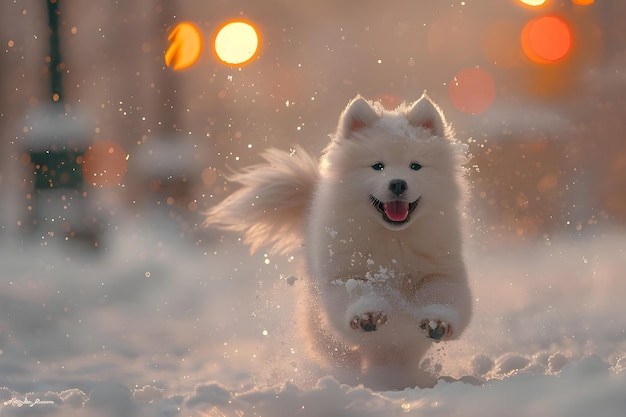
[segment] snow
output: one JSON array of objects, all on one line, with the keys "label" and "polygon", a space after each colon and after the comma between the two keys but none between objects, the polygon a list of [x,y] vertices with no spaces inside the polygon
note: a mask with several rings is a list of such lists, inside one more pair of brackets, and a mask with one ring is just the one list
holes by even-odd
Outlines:
[{"label": "snow", "polygon": [[[66,146],[71,142],[72,145],[84,148],[88,147],[89,127],[85,122],[88,118],[83,110],[76,106],[69,111],[67,107],[59,103],[52,103],[33,108],[24,118],[29,125],[25,139],[25,144],[35,151],[48,151],[51,143],[56,143],[57,145]],[[64,138],[71,138],[71,140],[64,140]]]},{"label": "snow", "polygon": [[459,341],[436,343],[423,366],[436,374],[432,384],[398,391],[376,391],[360,385],[340,385],[332,371],[323,371],[307,358],[301,341],[293,329],[298,256],[277,257],[266,265],[267,254],[249,255],[235,237],[225,236],[220,244],[195,245],[167,232],[159,233],[152,223],[120,228],[98,254],[35,241],[17,246],[7,239],[2,246],[2,268],[0,284],[0,388],[0,415],[93,416],[203,416],[210,415],[315,416],[484,415],[553,416],[623,415],[626,404],[626,320],[622,311],[626,265],[626,234],[618,231],[516,247],[485,248],[469,242],[467,258],[476,303],[472,324]]}]

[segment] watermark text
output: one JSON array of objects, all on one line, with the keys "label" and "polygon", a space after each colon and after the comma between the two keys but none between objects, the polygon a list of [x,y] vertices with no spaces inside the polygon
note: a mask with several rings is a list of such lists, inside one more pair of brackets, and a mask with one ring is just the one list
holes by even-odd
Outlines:
[{"label": "watermark text", "polygon": [[16,398],[11,398],[11,399],[3,402],[3,405],[7,406],[22,407],[33,407],[37,405],[54,405],[55,403],[54,401],[42,400],[38,399],[30,400],[26,398],[22,399]]}]

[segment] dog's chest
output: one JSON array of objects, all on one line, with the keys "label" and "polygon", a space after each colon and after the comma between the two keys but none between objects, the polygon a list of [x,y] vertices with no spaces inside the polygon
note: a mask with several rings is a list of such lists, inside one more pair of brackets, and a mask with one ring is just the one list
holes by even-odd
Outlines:
[{"label": "dog's chest", "polygon": [[403,280],[406,276],[415,278],[429,272],[436,260],[431,254],[421,251],[413,245],[400,239],[390,236],[363,235],[357,236],[346,234],[344,239],[339,235],[329,243],[329,259],[328,266],[335,270],[331,275],[356,276],[366,277],[374,281],[388,280]]}]

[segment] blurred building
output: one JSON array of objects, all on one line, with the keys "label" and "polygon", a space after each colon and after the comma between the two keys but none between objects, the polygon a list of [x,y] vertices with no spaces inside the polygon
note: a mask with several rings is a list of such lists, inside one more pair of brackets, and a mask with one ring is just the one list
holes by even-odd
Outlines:
[{"label": "blurred building", "polygon": [[[389,105],[418,98],[424,89],[438,102],[473,155],[469,171],[473,199],[467,211],[475,227],[475,236],[488,242],[533,240],[560,233],[581,234],[590,228],[626,224],[626,146],[623,139],[626,78],[626,34],[621,17],[626,15],[626,2],[548,1],[540,7],[530,7],[517,0],[418,2],[354,2],[242,1],[223,2],[148,0],[128,2],[89,2],[58,0],[66,106],[82,111],[92,160],[105,164],[87,172],[87,188],[108,220],[101,220],[114,227],[116,215],[132,219],[150,218],[152,211],[163,212],[186,240],[197,241],[201,211],[217,202],[230,191],[218,171],[241,168],[257,161],[260,151],[271,146],[286,148],[296,143],[318,154],[325,145],[343,107],[356,94],[382,99]],[[26,139],[34,127],[28,115],[48,99],[48,26],[45,0],[18,0],[0,4],[0,89],[3,99],[0,103],[0,236],[15,236],[29,215],[25,198],[33,180],[24,173]],[[261,35],[260,55],[245,66],[228,66],[216,59],[211,46],[218,26],[237,17],[253,22]],[[566,23],[572,40],[563,57],[543,63],[530,55],[520,40],[525,26],[541,16],[555,16]],[[193,23],[202,37],[201,56],[191,67],[177,71],[164,63],[172,30],[181,22]],[[458,103],[462,70],[478,68],[487,76],[487,84],[469,104]]]}]

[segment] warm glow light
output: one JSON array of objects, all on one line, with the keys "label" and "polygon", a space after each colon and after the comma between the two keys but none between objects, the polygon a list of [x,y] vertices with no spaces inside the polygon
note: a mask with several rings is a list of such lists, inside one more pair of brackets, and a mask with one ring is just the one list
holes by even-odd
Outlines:
[{"label": "warm glow light", "polygon": [[175,70],[182,70],[191,66],[196,62],[200,55],[202,48],[202,38],[198,29],[192,23],[182,22],[174,28],[168,37],[170,44],[166,51],[164,56],[166,65],[170,66]]},{"label": "warm glow light", "polygon": [[462,69],[452,79],[449,86],[449,93],[451,101],[457,109],[465,113],[472,114],[478,114],[487,110],[491,105],[495,98],[495,84],[491,76],[485,71],[476,67]]},{"label": "warm glow light", "polygon": [[105,187],[118,185],[124,177],[127,171],[128,157],[124,149],[118,143],[111,141],[99,141],[91,145],[85,153],[83,160],[83,174],[86,182],[92,186]]},{"label": "warm glow light", "polygon": [[541,6],[545,4],[547,0],[519,0],[522,4],[530,6],[535,7]]},{"label": "warm glow light", "polygon": [[524,27],[521,34],[521,41],[522,47],[526,55],[532,60],[539,63],[553,63],[561,60],[567,55],[571,48],[572,44],[572,37],[571,30],[566,21],[559,17],[551,15],[546,15],[534,19],[527,23]]},{"label": "warm glow light", "polygon": [[590,5],[594,3],[594,0],[572,0],[572,4],[573,3],[577,5]]},{"label": "warm glow light", "polygon": [[221,26],[216,33],[213,44],[216,58],[221,62],[228,65],[240,66],[248,63],[257,56],[260,44],[258,31],[249,23],[241,21],[232,21]]}]

